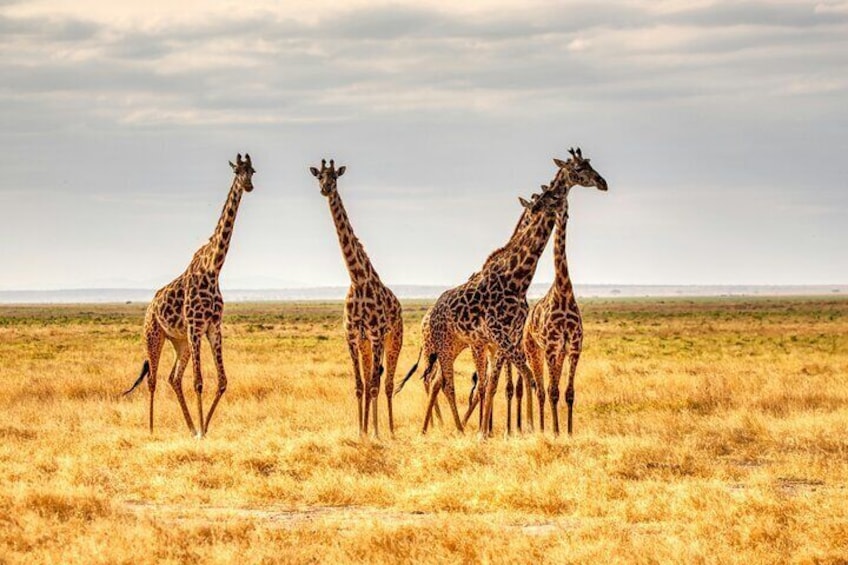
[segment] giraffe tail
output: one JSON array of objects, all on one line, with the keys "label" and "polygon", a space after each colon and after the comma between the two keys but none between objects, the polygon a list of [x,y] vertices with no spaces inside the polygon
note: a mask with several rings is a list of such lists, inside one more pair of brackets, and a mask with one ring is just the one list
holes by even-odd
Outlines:
[{"label": "giraffe tail", "polygon": [[[423,347],[419,350],[419,354],[416,362],[403,379],[395,390],[395,395],[399,393],[402,390],[406,383],[418,369],[421,357],[423,351]],[[429,372],[435,360],[436,356],[435,354],[430,354],[428,357],[428,366],[425,371],[425,375]]]},{"label": "giraffe tail", "polygon": [[128,395],[134,391],[150,373],[150,367],[149,360],[145,360],[142,367],[140,375],[134,383],[129,389],[122,393],[122,397]]}]

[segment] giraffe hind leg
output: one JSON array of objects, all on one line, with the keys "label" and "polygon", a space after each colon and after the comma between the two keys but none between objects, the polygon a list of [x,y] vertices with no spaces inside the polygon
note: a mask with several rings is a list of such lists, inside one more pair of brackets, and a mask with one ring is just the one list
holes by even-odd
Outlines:
[{"label": "giraffe hind leg", "polygon": [[162,349],[164,342],[164,334],[160,325],[154,321],[146,328],[146,341],[149,365],[149,374],[147,379],[149,391],[149,400],[148,421],[150,434],[153,432],[154,399],[158,373],[158,367]]},{"label": "giraffe hind leg", "polygon": [[387,402],[388,417],[390,434],[394,437],[393,397],[394,393],[394,378],[398,360],[403,342],[403,326],[400,322],[387,340],[386,355],[386,360],[385,391]]}]

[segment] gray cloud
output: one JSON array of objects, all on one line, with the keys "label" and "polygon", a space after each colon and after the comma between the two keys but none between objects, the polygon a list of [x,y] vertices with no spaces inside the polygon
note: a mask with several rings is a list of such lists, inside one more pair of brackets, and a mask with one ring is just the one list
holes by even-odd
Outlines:
[{"label": "gray cloud", "polygon": [[[336,255],[319,264],[314,254],[279,261],[280,241],[325,241],[328,253],[336,253],[323,204],[304,167],[323,157],[335,157],[351,166],[343,188],[368,248],[394,258],[381,272],[408,282],[453,282],[457,271],[466,274],[508,234],[518,210],[515,198],[551,178],[551,158],[580,143],[609,178],[613,188],[602,202],[587,192],[575,197],[575,224],[585,209],[584,242],[606,242],[591,249],[596,276],[643,283],[651,274],[638,250],[665,249],[669,240],[677,241],[657,271],[669,278],[691,258],[684,247],[712,238],[711,229],[721,227],[723,241],[743,240],[751,229],[780,241],[789,257],[809,251],[786,240],[778,226],[793,221],[809,241],[845,239],[848,233],[829,211],[848,213],[845,191],[848,114],[844,102],[848,84],[848,23],[845,12],[821,12],[806,2],[724,4],[659,14],[650,3],[620,2],[481,13],[468,18],[425,7],[387,6],[330,13],[311,24],[268,14],[229,14],[226,19],[142,27],[115,26],[72,18],[0,18],[0,122],[0,160],[8,184],[0,193],[25,209],[0,235],[26,233],[32,221],[16,220],[39,210],[38,194],[62,194],[50,208],[51,234],[67,226],[61,212],[84,200],[86,225],[63,245],[81,245],[106,233],[114,234],[114,245],[136,250],[154,268],[157,254],[137,238],[147,222],[165,222],[175,235],[150,237],[176,265],[212,224],[228,181],[226,162],[236,151],[251,150],[258,167],[256,200],[266,202],[239,231],[251,253],[247,271],[318,283],[339,282]],[[97,261],[131,273],[116,252]],[[782,253],[764,241],[758,251],[770,259]],[[396,246],[405,241],[421,251],[415,258]],[[816,257],[829,264],[831,247],[824,245]],[[683,239],[668,231],[693,226]],[[0,255],[10,269],[21,259]],[[288,276],[278,262],[301,270]],[[29,253],[47,253],[30,242]],[[687,282],[685,271],[671,282]]]}]

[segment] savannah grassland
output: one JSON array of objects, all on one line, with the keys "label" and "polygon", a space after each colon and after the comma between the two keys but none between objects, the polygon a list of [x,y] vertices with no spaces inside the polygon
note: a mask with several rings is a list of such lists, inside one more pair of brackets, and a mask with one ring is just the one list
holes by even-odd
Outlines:
[{"label": "savannah grassland", "polygon": [[[425,397],[416,379],[396,398],[397,438],[361,441],[356,431],[353,385],[341,329],[339,304],[230,304],[227,309],[225,349],[230,385],[205,440],[190,438],[166,381],[171,355],[163,357],[156,403],[156,430],[151,437],[146,426],[146,385],[127,399],[116,395],[136,378],[142,359],[140,329],[144,306],[0,306],[0,562],[107,563],[194,562],[647,562],[846,563],[848,548],[848,300],[835,298],[583,301],[587,337],[576,383],[575,436],[555,439],[548,434],[503,439],[503,391],[497,397],[496,439],[480,443],[473,427],[460,437],[446,424],[421,437]],[[419,322],[427,304],[405,303],[406,341],[397,378],[414,362],[420,343]],[[458,363],[458,386],[464,398],[472,368],[467,352]],[[206,356],[206,395],[214,389],[214,369]],[[190,369],[184,382],[193,407]],[[385,400],[381,398],[381,425],[385,425]]]}]

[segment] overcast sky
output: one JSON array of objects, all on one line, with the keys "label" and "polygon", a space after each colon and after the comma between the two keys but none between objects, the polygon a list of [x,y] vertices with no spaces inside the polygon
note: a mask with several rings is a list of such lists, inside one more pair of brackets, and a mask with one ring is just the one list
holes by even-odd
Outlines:
[{"label": "overcast sky", "polygon": [[[553,157],[566,158],[568,146],[579,146],[609,182],[609,193],[575,188],[570,199],[569,254],[572,275],[577,283],[650,284],[845,284],[848,273],[848,1],[711,2],[685,1],[555,2],[501,1],[491,2],[419,1],[409,4],[358,1],[250,2],[148,0],[134,2],[0,0],[0,289],[91,287],[159,287],[180,273],[213,230],[233,177],[226,161],[247,150],[253,158],[255,190],[243,199],[222,281],[225,288],[337,285],[348,282],[327,205],[307,167],[326,157],[349,167],[338,186],[355,228],[385,282],[400,284],[457,284],[508,238],[521,210],[518,201],[554,176]],[[553,280],[550,247],[536,274],[537,283]]]}]

